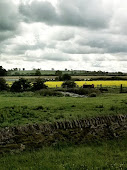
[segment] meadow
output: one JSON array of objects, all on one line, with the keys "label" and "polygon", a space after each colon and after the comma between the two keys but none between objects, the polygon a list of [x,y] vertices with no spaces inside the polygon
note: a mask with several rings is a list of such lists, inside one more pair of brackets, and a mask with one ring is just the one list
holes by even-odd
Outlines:
[{"label": "meadow", "polygon": [[126,170],[127,168],[127,140],[126,138],[124,139],[119,139],[107,141],[93,143],[89,143],[80,145],[74,145],[70,143],[71,144],[60,143],[56,145],[50,147],[46,147],[40,148],[42,149],[13,153],[13,152],[0,155],[0,170],[18,170],[16,169],[23,170],[30,170],[28,169],[35,170],[43,169],[46,170],[110,170]]},{"label": "meadow", "polygon": [[77,98],[71,97],[43,97],[39,94],[31,92],[17,93],[11,93],[7,92],[9,93],[1,93],[0,96],[0,127],[19,125],[38,123],[51,122],[59,121],[64,120],[80,119],[81,118],[92,117],[104,115],[125,114],[127,113],[127,94],[110,94],[106,93],[102,95],[102,94],[96,97]]},{"label": "meadow", "polygon": [[[127,93],[119,93],[121,83],[125,87],[127,87],[127,81],[76,81],[77,86],[81,87],[84,84],[94,84],[97,97],[86,97],[82,98],[78,97],[61,97],[61,95],[55,96],[44,96],[45,93],[49,94],[53,92],[57,92],[61,88],[62,81],[48,81],[44,83],[49,87],[49,89],[33,92],[31,91],[19,93],[4,92],[0,92],[0,128],[11,126],[21,126],[31,124],[35,124],[50,123],[58,121],[72,120],[84,118],[87,118],[105,115],[127,114]],[[0,155],[0,170],[17,169],[22,169],[27,170],[27,169],[68,170],[77,170],[105,169],[127,169],[127,159],[126,161],[127,153],[127,137],[123,138],[115,139],[104,141],[97,141],[89,143],[79,144],[74,145],[74,143],[61,143],[59,142],[50,146],[45,146],[38,149],[26,150],[22,152],[18,151],[10,151],[10,153],[4,153]],[[104,87],[109,88],[107,92],[103,93],[98,93],[97,87]],[[13,81],[9,81],[10,87]],[[84,88],[76,88],[81,90]]]},{"label": "meadow", "polygon": [[[89,97],[85,98],[61,97],[45,97],[35,92],[12,93],[8,92],[0,92],[0,128],[8,126],[13,126],[31,124],[36,123],[40,124],[49,122],[48,123],[57,121],[78,119],[106,115],[127,114],[127,94],[113,93],[104,93],[94,98]],[[70,143],[58,143],[51,146],[46,146],[38,149],[28,150],[22,152],[18,151],[10,151],[10,153],[4,153],[0,155],[0,170],[17,169],[27,170],[28,169],[62,170],[75,170],[108,169],[127,169],[127,159],[126,161],[127,153],[127,138],[121,138],[119,139],[110,140],[104,141],[97,141],[89,143],[79,144],[75,145]]]}]

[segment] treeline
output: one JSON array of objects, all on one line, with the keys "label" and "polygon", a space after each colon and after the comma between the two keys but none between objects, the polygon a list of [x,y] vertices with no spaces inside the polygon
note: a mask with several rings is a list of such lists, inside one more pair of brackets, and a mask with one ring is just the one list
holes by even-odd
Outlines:
[{"label": "treeline", "polygon": [[97,71],[93,71],[77,70],[63,70],[65,71],[58,70],[54,71],[56,70],[43,70],[39,69],[29,70],[29,71],[24,68],[22,70],[17,68],[12,69],[8,70],[4,69],[1,65],[0,67],[0,76],[42,76],[40,75],[47,76],[59,76],[65,74],[69,74],[71,76],[127,76],[127,73],[117,72],[113,72]]},{"label": "treeline", "polygon": [[[6,91],[17,92],[32,91],[37,91],[42,89],[46,89],[49,87],[45,84],[45,80],[44,80],[40,78],[38,78],[33,81],[32,82],[26,79],[22,78],[14,82],[13,83],[11,86],[11,87],[7,84],[5,79],[1,78],[0,79],[0,91]],[[74,81],[68,80],[66,80],[62,83],[62,87],[65,88],[72,88],[76,87],[76,83]]]},{"label": "treeline", "polygon": [[111,77],[100,77],[94,78],[90,78],[90,81],[95,80],[95,81],[98,80],[127,80],[127,77],[121,77],[123,76],[117,77],[119,76],[115,76]]},{"label": "treeline", "polygon": [[22,78],[17,81],[13,82],[13,85],[12,83],[11,87],[7,84],[5,79],[1,78],[0,79],[0,91],[4,91],[19,92],[30,91],[34,91],[42,89],[46,89],[48,87],[44,84],[44,80],[39,78],[37,80],[36,78],[34,82],[30,82],[29,80]]}]

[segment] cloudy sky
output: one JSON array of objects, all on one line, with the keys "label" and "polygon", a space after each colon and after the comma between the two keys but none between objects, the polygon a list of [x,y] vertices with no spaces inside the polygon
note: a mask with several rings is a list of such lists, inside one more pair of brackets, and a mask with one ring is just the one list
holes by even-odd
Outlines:
[{"label": "cloudy sky", "polygon": [[127,4],[127,0],[56,0],[0,0],[0,65],[7,69],[14,68],[21,68],[32,69],[34,68],[49,69],[53,68],[62,70],[66,68],[69,69],[93,70],[112,71],[118,71],[127,72]]}]

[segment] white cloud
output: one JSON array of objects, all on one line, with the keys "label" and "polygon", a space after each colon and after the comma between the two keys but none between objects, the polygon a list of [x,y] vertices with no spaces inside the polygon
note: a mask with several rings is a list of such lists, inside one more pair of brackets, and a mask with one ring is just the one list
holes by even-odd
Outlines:
[{"label": "white cloud", "polygon": [[126,30],[127,26],[126,22],[127,18],[126,9],[127,11],[127,4],[126,0],[121,1],[119,0],[71,0],[22,0],[0,0],[0,58],[1,64],[7,68],[14,67],[26,67],[31,68],[35,67],[49,69],[53,67],[56,69],[62,69],[66,68],[71,69],[99,70],[112,71],[118,71],[116,70],[127,72],[126,66],[127,60],[127,32]]}]

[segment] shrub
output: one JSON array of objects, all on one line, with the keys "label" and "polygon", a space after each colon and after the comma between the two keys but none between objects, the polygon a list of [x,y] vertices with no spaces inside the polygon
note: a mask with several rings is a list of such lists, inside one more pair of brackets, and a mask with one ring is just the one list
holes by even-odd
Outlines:
[{"label": "shrub", "polygon": [[35,91],[43,89],[46,89],[48,87],[43,83],[46,82],[42,79],[38,78],[39,79],[35,79],[35,82],[33,84],[32,90]]},{"label": "shrub", "polygon": [[91,97],[96,97],[96,93],[92,93],[88,96]]},{"label": "shrub", "polygon": [[7,75],[7,71],[1,66],[0,67],[0,76],[6,76]]},{"label": "shrub", "polygon": [[83,88],[70,88],[65,90],[68,92],[70,92],[75,93],[81,95],[88,95],[92,93],[100,94],[99,93],[101,92],[99,90],[92,88],[85,88],[87,89]]},{"label": "shrub", "polygon": [[22,78],[20,79],[19,80],[14,82],[11,87],[11,91],[14,92],[21,92],[30,90],[31,84],[30,86],[30,82],[28,82],[28,80]]},{"label": "shrub", "polygon": [[66,81],[62,83],[62,87],[65,88],[72,88],[76,87],[76,83],[73,81]]},{"label": "shrub", "polygon": [[44,90],[40,90],[35,93],[38,94],[42,96],[53,96],[62,97],[64,95],[62,93],[55,91],[51,89],[42,89]]},{"label": "shrub", "polygon": [[2,78],[0,78],[0,91],[7,90],[9,89],[8,85],[6,84],[6,80]]},{"label": "shrub", "polygon": [[61,77],[63,81],[71,80],[71,76],[69,74],[65,74]]}]

